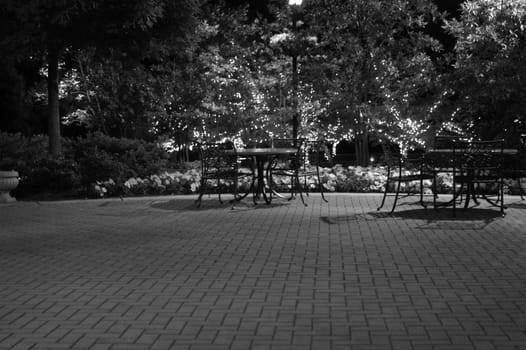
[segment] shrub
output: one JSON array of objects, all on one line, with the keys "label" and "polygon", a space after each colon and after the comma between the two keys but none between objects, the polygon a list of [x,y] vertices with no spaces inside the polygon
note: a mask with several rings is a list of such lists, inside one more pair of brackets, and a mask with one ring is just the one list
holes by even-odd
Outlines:
[{"label": "shrub", "polygon": [[114,179],[114,185],[106,184],[110,191],[106,190],[105,195],[125,195],[124,182],[131,177],[144,177],[160,173],[165,170],[169,156],[159,145],[139,140],[117,139],[97,133],[84,138],[73,139],[63,138],[63,156],[59,158],[52,157],[48,151],[48,136],[40,135],[28,137],[19,134],[0,133],[0,165],[3,170],[17,170],[22,180],[15,194],[23,196],[30,193],[41,192],[82,192],[93,193],[93,187],[99,182]]},{"label": "shrub", "polygon": [[156,144],[138,140],[120,139],[107,136],[100,133],[95,133],[85,138],[77,140],[75,147],[75,157],[79,163],[83,183],[87,185],[101,180],[110,179],[123,183],[127,178],[138,176],[143,177],[162,172],[166,169],[167,161],[169,157],[166,151]]},{"label": "shrub", "polygon": [[13,134],[4,133],[0,132],[0,169],[7,170],[16,170],[22,174],[27,174],[34,166],[38,162],[50,156],[47,150],[48,139],[47,136],[42,135],[38,135],[27,137],[19,133]]},{"label": "shrub", "polygon": [[20,192],[23,193],[47,191],[56,192],[76,192],[80,191],[80,184],[81,184],[78,165],[73,159],[59,158],[48,157],[50,158],[44,158],[32,164],[32,168],[26,171],[21,175]]},{"label": "shrub", "polygon": [[19,133],[15,134],[0,133],[0,152],[2,168],[11,168],[19,172],[20,183],[14,195],[23,196],[37,192],[75,192],[79,190],[80,186],[80,181],[79,170],[77,162],[70,157],[71,152],[71,143],[66,138],[63,143],[64,153],[63,157],[56,158],[51,156],[48,151],[48,137],[43,135],[38,135],[27,137]]},{"label": "shrub", "polygon": [[[64,192],[91,197],[180,194],[196,193],[200,185],[200,161],[179,163],[175,169],[168,169],[169,154],[157,144],[138,140],[118,139],[99,134],[77,139],[63,139],[64,156],[59,158],[52,157],[47,150],[48,141],[47,136],[39,135],[28,137],[18,134],[0,133],[0,163],[4,167],[13,168],[20,173],[21,183],[14,194],[23,196],[40,192]],[[361,167],[336,165],[330,168],[321,168],[320,174],[324,190],[328,192],[383,192],[386,179],[386,168],[381,166],[375,167]],[[437,186],[439,193],[452,192],[452,179],[450,174],[442,174],[438,178]],[[289,176],[277,180],[277,189],[284,192],[289,190],[291,185]],[[315,176],[307,179],[308,191],[317,191],[318,187]],[[240,191],[247,190],[251,182],[250,178],[244,178],[240,184]],[[418,191],[420,185],[416,182],[404,190]],[[509,193],[513,191],[512,181],[507,181]]]}]

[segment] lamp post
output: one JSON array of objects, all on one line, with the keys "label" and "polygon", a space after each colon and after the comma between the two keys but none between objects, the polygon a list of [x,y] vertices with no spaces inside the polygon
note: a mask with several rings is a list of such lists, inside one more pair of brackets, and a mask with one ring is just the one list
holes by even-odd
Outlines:
[{"label": "lamp post", "polygon": [[[292,50],[292,78],[293,106],[292,129],[292,136],[295,141],[298,136],[299,120],[298,97],[298,73],[297,69],[298,61],[298,50]],[[299,8],[302,4],[302,0],[289,0],[289,5],[292,11],[291,15],[292,23],[292,30],[296,33],[298,26],[298,14]]]}]

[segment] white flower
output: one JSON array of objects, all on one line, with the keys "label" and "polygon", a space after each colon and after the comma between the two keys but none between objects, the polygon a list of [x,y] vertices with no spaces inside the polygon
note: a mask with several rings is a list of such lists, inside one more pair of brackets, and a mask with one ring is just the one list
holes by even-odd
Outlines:
[{"label": "white flower", "polygon": [[270,39],[270,44],[273,45],[283,42],[292,38],[292,35],[288,33],[281,33],[273,35]]},{"label": "white flower", "polygon": [[157,175],[152,175],[151,177],[150,175],[150,180],[158,186],[162,185],[162,183],[161,178]]},{"label": "white flower", "polygon": [[124,184],[124,186],[125,186],[130,189],[131,188],[137,185],[138,185],[138,181],[134,178],[131,178],[127,180]]},{"label": "white flower", "polygon": [[305,39],[309,42],[312,43],[317,43],[318,40],[316,36],[309,36]]}]

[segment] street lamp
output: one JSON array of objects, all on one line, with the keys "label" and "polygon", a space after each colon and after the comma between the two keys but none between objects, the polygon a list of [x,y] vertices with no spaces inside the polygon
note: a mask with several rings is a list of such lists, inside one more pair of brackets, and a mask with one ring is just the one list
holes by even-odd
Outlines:
[{"label": "street lamp", "polygon": [[[293,50],[292,55],[292,77],[293,99],[293,105],[292,132],[292,136],[295,143],[298,136],[299,119],[298,98],[298,74],[297,69],[298,59],[298,52],[295,50]],[[295,33],[298,26],[298,11],[293,11],[291,16],[292,22],[292,28]],[[301,0],[289,0],[289,6],[300,7],[303,1]],[[297,38],[294,39],[297,40]]]}]

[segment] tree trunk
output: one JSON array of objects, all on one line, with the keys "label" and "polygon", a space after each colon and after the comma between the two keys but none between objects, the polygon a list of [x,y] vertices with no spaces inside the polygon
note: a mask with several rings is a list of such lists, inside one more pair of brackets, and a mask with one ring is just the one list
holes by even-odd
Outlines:
[{"label": "tree trunk", "polygon": [[50,43],[48,46],[48,76],[47,80],[48,90],[48,126],[49,150],[52,156],[60,156],[62,153],[60,125],[59,100],[59,89],[58,91],[59,83],[59,51],[57,47]]},{"label": "tree trunk", "polygon": [[368,166],[369,164],[370,156],[368,142],[368,125],[364,122],[363,117],[360,112],[358,123],[356,127],[357,131],[354,133],[355,139],[355,147],[356,159],[357,165],[364,166]]},{"label": "tree trunk", "polygon": [[357,165],[364,166],[368,166],[369,164],[370,156],[368,144],[368,133],[366,129],[364,129],[355,136],[355,146]]}]

